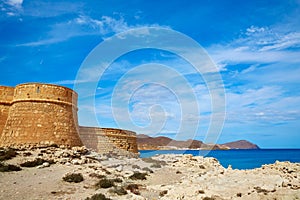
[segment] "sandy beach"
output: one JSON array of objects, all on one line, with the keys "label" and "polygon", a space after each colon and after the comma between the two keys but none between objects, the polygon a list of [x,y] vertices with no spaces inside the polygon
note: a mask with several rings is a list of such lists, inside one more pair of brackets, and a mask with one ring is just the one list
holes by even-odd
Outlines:
[{"label": "sandy beach", "polygon": [[[2,159],[2,166],[0,174],[0,199],[114,199],[147,199],[151,200],[158,199],[170,200],[177,199],[247,199],[300,199],[300,163],[278,162],[251,170],[235,170],[222,167],[215,158],[204,158],[199,156],[185,155],[159,155],[149,158],[141,158],[101,155],[89,150],[84,147],[68,148],[49,147],[45,148],[18,149],[16,157]],[[7,165],[21,166],[21,171],[3,171]],[[66,179],[67,175],[77,174],[81,179]],[[8,149],[0,151],[3,156]]]}]

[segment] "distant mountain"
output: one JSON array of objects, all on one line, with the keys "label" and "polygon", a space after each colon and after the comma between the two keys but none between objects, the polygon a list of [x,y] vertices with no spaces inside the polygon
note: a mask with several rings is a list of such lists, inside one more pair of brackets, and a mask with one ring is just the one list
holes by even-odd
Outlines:
[{"label": "distant mountain", "polygon": [[166,149],[238,149],[258,149],[260,148],[256,145],[244,140],[223,144],[206,144],[201,141],[197,140],[191,140],[191,139],[184,141],[180,141],[174,140],[170,138],[161,136],[157,137],[151,137],[147,135],[142,134],[138,134],[140,135],[137,135],[137,139],[138,149],[141,150],[146,150],[151,149],[149,150]]},{"label": "distant mountain", "polygon": [[232,142],[221,144],[227,146],[231,149],[259,149],[259,147],[257,145],[250,142],[246,140],[240,140]]}]

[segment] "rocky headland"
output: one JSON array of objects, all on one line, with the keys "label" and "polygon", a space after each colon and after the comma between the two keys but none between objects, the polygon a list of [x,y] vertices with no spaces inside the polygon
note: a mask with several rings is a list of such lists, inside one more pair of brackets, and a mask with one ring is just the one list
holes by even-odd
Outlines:
[{"label": "rocky headland", "polygon": [[5,148],[0,149],[0,199],[96,199],[110,199],[114,200],[131,199],[147,199],[151,200],[158,199],[166,200],[183,199],[197,200],[240,199],[300,199],[300,163],[278,162],[255,169],[249,170],[234,170],[230,167],[224,168],[215,158],[187,155],[159,155],[149,158],[139,158],[133,154],[122,156],[112,154],[101,155],[84,147],[76,147],[70,148],[55,145],[48,147],[27,147]]},{"label": "rocky headland", "polygon": [[201,142],[203,141],[195,140],[191,139],[183,141],[179,140],[175,140],[168,137],[161,136],[155,137],[151,137],[147,135],[142,134],[138,134],[140,135],[137,135],[137,139],[138,149],[141,150],[162,150],[183,149],[191,149],[212,150],[219,150],[240,149],[260,149],[258,145],[252,143],[246,140],[240,140],[222,144],[208,144]]}]

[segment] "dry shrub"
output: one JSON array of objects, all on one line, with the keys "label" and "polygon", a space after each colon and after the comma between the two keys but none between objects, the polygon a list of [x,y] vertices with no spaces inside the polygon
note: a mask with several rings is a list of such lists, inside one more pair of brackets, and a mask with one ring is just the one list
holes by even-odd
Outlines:
[{"label": "dry shrub", "polygon": [[66,174],[63,178],[64,181],[69,182],[73,182],[78,183],[83,181],[84,180],[82,174],[80,173],[73,173],[71,174]]}]

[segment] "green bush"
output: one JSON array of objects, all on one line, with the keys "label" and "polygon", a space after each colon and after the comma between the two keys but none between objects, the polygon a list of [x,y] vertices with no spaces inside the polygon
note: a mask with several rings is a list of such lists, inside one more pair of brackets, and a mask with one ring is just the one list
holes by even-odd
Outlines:
[{"label": "green bush", "polygon": [[84,180],[82,174],[80,173],[71,173],[73,174],[68,174],[63,177],[63,180],[67,182],[73,182],[78,183],[83,181]]}]

